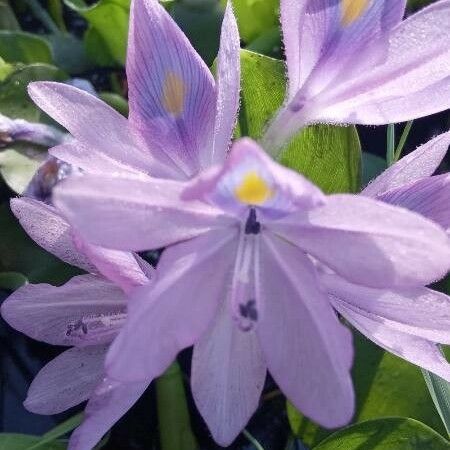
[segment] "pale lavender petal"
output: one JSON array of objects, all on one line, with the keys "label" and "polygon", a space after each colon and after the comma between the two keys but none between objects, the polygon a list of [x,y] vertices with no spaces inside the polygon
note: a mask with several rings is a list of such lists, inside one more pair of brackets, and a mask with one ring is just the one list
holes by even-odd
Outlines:
[{"label": "pale lavender petal", "polygon": [[257,143],[247,137],[236,142],[233,146],[230,154],[223,165],[204,172],[199,176],[188,183],[182,194],[182,198],[186,200],[203,200],[215,205],[231,214],[240,217],[248,215],[249,207],[253,206],[257,207],[258,213],[268,220],[279,217],[298,210],[308,210],[324,203],[325,195],[314,185],[305,178],[297,173],[278,164],[269,157]]},{"label": "pale lavender petal", "polygon": [[308,259],[299,249],[275,236],[264,232],[261,250],[261,270],[259,284],[259,293],[264,309],[256,329],[259,334],[268,369],[283,392],[288,398],[301,412],[321,425],[330,428],[342,426],[349,422],[354,412],[354,395],[350,372],[353,355],[351,333],[339,321],[320,288],[312,263]]},{"label": "pale lavender petal", "polygon": [[89,398],[102,378],[104,367],[104,362],[107,346],[92,346],[84,348],[74,348],[67,350],[47,364],[37,375],[30,386],[24,405],[26,409],[37,414],[50,415],[57,414],[81,403]]},{"label": "pale lavender petal", "polygon": [[450,174],[430,177],[412,183],[396,189],[393,189],[378,196],[377,199],[390,204],[401,206],[418,213],[432,220],[442,226],[445,230],[449,231],[450,227]]},{"label": "pale lavender petal", "polygon": [[195,174],[201,169],[201,161],[207,159],[203,156],[211,154],[213,139],[216,104],[216,96],[214,79],[208,68],[193,48],[186,37],[163,7],[157,0],[141,0],[133,2],[131,8],[129,40],[127,62],[127,77],[129,85],[130,117],[130,125],[146,142],[153,155],[165,163],[177,166],[187,178]]},{"label": "pale lavender petal", "polygon": [[295,214],[271,225],[276,232],[291,241],[345,278],[356,283],[374,287],[401,286],[423,286],[440,279],[447,274],[450,266],[450,247],[448,237],[442,228],[418,214],[365,197],[341,194],[329,196],[326,205],[300,214]]},{"label": "pale lavender petal", "polygon": [[67,450],[91,450],[102,438],[107,432],[133,405],[145,391],[149,383],[145,382],[141,383],[121,383],[104,377],[91,396],[85,410],[83,423],[72,433]]},{"label": "pale lavender petal", "polygon": [[442,378],[450,382],[450,365],[446,360],[442,353],[436,344],[428,340],[398,331],[377,321],[361,315],[346,307],[341,303],[335,303],[336,309],[357,329],[371,340],[381,347],[394,354],[410,362],[436,374]]},{"label": "pale lavender petal", "polygon": [[337,275],[325,275],[320,279],[333,301],[343,302],[345,307],[360,315],[400,332],[414,335],[437,343],[450,344],[450,296],[422,287],[397,289],[391,290],[370,288],[349,283]]},{"label": "pale lavender petal", "polygon": [[236,238],[237,231],[215,231],[169,248],[164,252],[158,266],[157,281],[150,287],[139,288],[129,302],[129,316],[123,331],[116,339],[112,345],[106,361],[108,375],[114,379],[128,382],[150,380],[162,374],[176,356],[179,351],[196,343],[208,328],[227,292],[235,257],[236,247],[233,243]]},{"label": "pale lavender petal", "polygon": [[54,192],[54,202],[74,226],[84,239],[94,244],[113,249],[138,251],[161,248],[179,241],[197,236],[212,229],[233,226],[234,221],[215,208],[196,202],[186,203],[178,199],[185,185],[174,181],[155,179],[140,180],[121,177],[103,177],[86,175],[77,179],[68,179],[57,186]]},{"label": "pale lavender petal", "polygon": [[134,288],[148,283],[153,276],[154,269],[147,267],[145,273],[141,265],[143,260],[138,261],[138,256],[130,252],[125,252],[114,250],[104,248],[86,243],[81,239],[75,237],[75,239],[78,249],[86,255],[102,275],[122,289],[126,293],[130,293]]},{"label": "pale lavender petal", "polygon": [[76,346],[82,346],[99,344],[111,342],[120,330],[126,318],[126,300],[122,291],[116,286],[102,278],[92,275],[82,275],[73,278],[64,285],[58,287],[45,284],[28,284],[18,289],[3,302],[1,309],[2,317],[15,329],[34,339],[55,345]]},{"label": "pale lavender petal", "polygon": [[367,196],[372,197],[392,189],[432,175],[440,165],[447,152],[450,142],[450,132],[439,135],[398,161],[386,170],[374,180],[363,190],[361,194]]},{"label": "pale lavender petal", "polygon": [[116,161],[122,166],[127,167],[130,172],[141,172],[151,174],[155,176],[164,175],[164,168],[154,159],[149,151],[141,151],[130,132],[127,119],[96,97],[66,84],[51,82],[37,82],[29,84],[29,93],[35,103],[70,132],[76,140],[89,149],[93,148],[95,153],[99,152]]},{"label": "pale lavender petal", "polygon": [[207,424],[216,442],[225,447],[229,445],[243,429],[258,406],[266,375],[266,368],[258,339],[254,330],[245,332],[241,331],[233,321],[228,301],[225,301],[213,325],[209,330],[194,347],[191,374],[191,381],[192,391],[196,405]]},{"label": "pale lavender petal", "polygon": [[55,208],[44,203],[30,198],[17,198],[10,201],[11,209],[28,235],[40,246],[63,261],[69,264],[80,268],[88,272],[97,273],[96,269],[86,256],[77,249],[73,240],[73,234],[70,226],[62,216]]},{"label": "pale lavender petal", "polygon": [[208,160],[214,163],[221,163],[225,158],[230,145],[234,127],[236,122],[239,106],[240,80],[240,38],[235,16],[234,15],[231,1],[228,1],[223,21],[219,53],[217,63],[217,108],[214,139],[214,144],[212,158]]}]

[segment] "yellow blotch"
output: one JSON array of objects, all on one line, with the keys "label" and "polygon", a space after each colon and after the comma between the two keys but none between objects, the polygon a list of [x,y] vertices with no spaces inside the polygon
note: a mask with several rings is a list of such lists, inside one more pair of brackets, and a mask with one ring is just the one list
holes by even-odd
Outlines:
[{"label": "yellow blotch", "polygon": [[341,0],[342,13],[342,17],[341,19],[342,25],[347,26],[351,25],[354,22],[359,19],[369,6],[370,0]]},{"label": "yellow blotch", "polygon": [[236,189],[235,192],[237,199],[243,203],[254,205],[261,205],[271,197],[272,197],[273,193],[270,188],[264,180],[259,176],[257,172],[254,171],[247,173],[242,182]]},{"label": "yellow blotch", "polygon": [[171,114],[177,116],[181,115],[184,109],[185,98],[186,90],[186,86],[182,78],[173,72],[169,72],[166,76],[163,87],[162,97],[163,105],[166,111]]}]

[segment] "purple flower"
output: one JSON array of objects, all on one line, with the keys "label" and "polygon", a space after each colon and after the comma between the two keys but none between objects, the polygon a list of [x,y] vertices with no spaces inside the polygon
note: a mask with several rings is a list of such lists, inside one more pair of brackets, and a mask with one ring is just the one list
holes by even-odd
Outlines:
[{"label": "purple flower", "polygon": [[54,207],[32,199],[12,199],[11,206],[14,213],[27,233],[42,247],[67,263],[85,270],[88,274],[74,277],[61,287],[44,284],[27,284],[16,291],[1,305],[2,316],[12,327],[37,340],[51,344],[71,347],[49,363],[40,371],[30,386],[24,406],[30,411],[40,414],[57,414],[84,401],[89,400],[83,425],[72,436],[69,448],[73,450],[90,450],[118,419],[131,407],[147,387],[148,383],[123,383],[110,380],[104,372],[104,359],[109,346],[122,327],[126,317],[126,297],[134,288],[148,283],[153,274],[153,269],[135,254],[103,249],[82,242],[71,227]]},{"label": "purple flower", "polygon": [[347,195],[326,196],[305,178],[273,162],[253,141],[246,139],[238,142],[223,165],[213,167],[190,182],[180,182],[119,176],[72,178],[56,188],[55,200],[68,219],[91,242],[113,248],[135,251],[169,246],[162,255],[154,285],[137,289],[129,305],[129,317],[121,333],[114,342],[107,356],[107,372],[112,378],[129,382],[149,382],[163,372],[182,349],[194,345],[191,382],[195,401],[217,442],[226,446],[237,436],[257,407],[267,368],[290,400],[309,417],[326,427],[336,427],[347,423],[353,415],[354,399],[350,371],[352,360],[351,334],[339,321],[328,300],[315,265],[321,263],[348,282],[371,288],[391,288],[406,289],[427,284],[446,275],[450,262],[450,249],[447,235],[440,227],[414,213],[361,196]]},{"label": "purple flower", "polygon": [[213,164],[222,162],[226,157],[236,119],[239,100],[240,69],[239,38],[236,21],[229,4],[223,21],[221,43],[218,58],[217,82],[186,37],[157,0],[133,0],[131,7],[129,41],[126,67],[129,90],[129,105],[130,111],[128,120],[93,95],[64,84],[49,82],[31,83],[29,93],[37,105],[69,131],[76,140],[49,151],[52,155],[89,173],[120,173],[176,179],[187,179]]},{"label": "purple flower", "polygon": [[[378,289],[361,286],[349,282],[336,275],[323,273],[322,281],[328,290],[331,302],[338,312],[363,334],[386,350],[434,373],[450,382],[450,366],[436,344],[450,344],[450,297],[423,287],[413,287],[398,289]],[[362,195],[406,208],[419,213],[438,223],[448,232],[450,225],[450,174],[431,176],[439,165],[446,153],[450,142],[450,132],[437,137],[402,159],[388,169],[362,191]]]},{"label": "purple flower", "polygon": [[448,43],[450,38],[450,2],[446,0],[436,2],[403,21],[406,0],[281,0],[281,15],[287,61],[289,84],[285,105],[268,129],[265,139],[265,148],[275,153],[283,144],[305,125],[318,122],[345,124],[369,124],[376,125],[406,121],[447,109],[450,105],[450,81],[449,72],[450,50]]}]

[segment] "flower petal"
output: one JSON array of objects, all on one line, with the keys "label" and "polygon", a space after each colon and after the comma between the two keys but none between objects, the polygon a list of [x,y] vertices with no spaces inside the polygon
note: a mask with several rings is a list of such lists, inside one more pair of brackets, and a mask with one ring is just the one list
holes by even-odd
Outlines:
[{"label": "flower petal", "polygon": [[373,287],[404,286],[423,286],[431,283],[446,275],[450,266],[450,247],[448,237],[441,227],[415,213],[361,196],[341,195],[328,196],[326,205],[311,210],[306,214],[299,214],[284,218],[271,226],[280,235],[291,241],[348,280],[360,284]]},{"label": "flower petal", "polygon": [[246,332],[241,331],[232,320],[232,313],[229,307],[229,302],[225,301],[213,325],[194,347],[191,374],[192,391],[196,405],[207,424],[216,442],[225,447],[229,445],[243,429],[258,406],[266,375],[266,369],[258,340],[254,330]]},{"label": "flower petal", "polygon": [[55,208],[44,203],[30,198],[17,198],[10,201],[11,209],[28,235],[40,246],[63,261],[69,264],[80,268],[88,272],[97,273],[96,269],[86,256],[78,250],[74,242],[71,228],[69,224]]},{"label": "flower petal", "polygon": [[223,21],[219,53],[217,63],[217,108],[215,129],[213,154],[211,160],[214,163],[220,163],[224,161],[230,144],[236,122],[239,106],[240,80],[240,40],[238,28],[234,14],[231,1],[228,1]]},{"label": "flower petal", "polygon": [[142,151],[137,148],[137,143],[130,132],[127,119],[96,97],[81,90],[65,84],[53,82],[34,82],[29,85],[29,94],[35,103],[55,120],[67,129],[82,145],[115,161],[129,172],[136,173],[142,172],[158,176],[164,175],[164,168],[153,158],[151,153]]},{"label": "flower petal", "polygon": [[224,298],[230,279],[236,251],[235,239],[237,243],[236,232],[231,231],[215,231],[169,248],[163,254],[158,266],[157,281],[149,288],[139,288],[129,304],[129,317],[123,331],[115,340],[107,357],[107,374],[114,379],[128,382],[150,380],[162,374],[176,356],[179,351],[194,344],[208,328],[216,313],[220,302]]},{"label": "flower petal", "polygon": [[450,228],[450,206],[449,202],[450,196],[450,174],[444,174],[444,175],[429,177],[389,191],[376,197],[377,199],[390,204],[401,206],[410,210],[418,213],[437,223],[449,232]]},{"label": "flower petal", "polygon": [[198,235],[215,228],[224,227],[234,223],[215,208],[196,202],[187,203],[178,200],[185,184],[168,180],[154,179],[141,180],[122,177],[103,178],[96,176],[86,175],[77,179],[66,179],[55,188],[53,201],[75,227],[82,237],[91,243],[108,248],[140,251],[160,248]]},{"label": "flower petal", "polygon": [[282,390],[294,405],[307,416],[323,426],[330,428],[342,426],[349,422],[354,412],[354,395],[350,373],[353,351],[350,331],[341,325],[319,286],[312,264],[302,252],[290,244],[268,233],[264,233],[261,249],[260,297],[264,308],[257,329],[269,371]]},{"label": "flower petal", "polygon": [[118,332],[125,320],[126,314],[125,310],[126,302],[123,292],[111,283],[93,275],[83,275],[72,278],[65,285],[57,287],[46,284],[28,284],[18,289],[3,302],[1,309],[2,317],[15,329],[34,339],[55,345],[76,346],[82,346],[99,344],[111,342]]},{"label": "flower petal", "polygon": [[450,344],[450,296],[425,288],[409,288],[390,290],[369,288],[349,283],[337,275],[323,275],[321,279],[334,303],[338,302],[343,303],[346,309],[350,309],[360,315],[400,332],[411,334],[437,343]]},{"label": "flower petal", "polygon": [[104,377],[91,396],[85,410],[83,423],[72,433],[67,450],[90,450],[96,445],[113,425],[128,411],[144,392],[148,386],[148,382],[138,383],[121,383]]},{"label": "flower petal", "polygon": [[436,344],[422,338],[401,332],[372,319],[359,314],[351,309],[347,308],[343,303],[336,303],[335,307],[351,324],[367,337],[381,347],[394,354],[410,362],[436,374],[442,378],[450,382],[450,365],[444,357]]},{"label": "flower petal", "polygon": [[37,414],[50,415],[62,412],[88,399],[102,378],[105,354],[107,350],[107,346],[93,346],[84,348],[74,348],[67,350],[51,361],[40,371],[33,381],[28,391],[27,398],[24,403],[26,409]]},{"label": "flower petal", "polygon": [[432,175],[440,165],[447,152],[450,142],[450,132],[446,132],[436,137],[401,159],[386,170],[368,185],[361,193],[363,195],[373,197],[384,192]]},{"label": "flower petal", "polygon": [[135,0],[131,7],[129,41],[127,63],[127,77],[129,85],[130,113],[130,125],[146,142],[153,155],[166,164],[178,167],[185,177],[190,177],[200,170],[202,161],[212,150],[216,103],[216,96],[214,79],[208,68],[192,47],[188,40],[164,8],[157,0]]}]

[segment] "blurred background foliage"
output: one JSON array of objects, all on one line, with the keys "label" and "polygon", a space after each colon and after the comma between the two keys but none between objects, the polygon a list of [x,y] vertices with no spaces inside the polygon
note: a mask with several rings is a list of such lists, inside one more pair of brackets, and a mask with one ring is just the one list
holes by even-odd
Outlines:
[{"label": "blurred background foliage", "polygon": [[[27,83],[37,80],[53,80],[72,83],[89,89],[123,114],[127,114],[127,87],[125,71],[129,0],[0,0],[0,115],[58,126],[31,103],[26,92]],[[310,448],[321,450],[448,450],[447,434],[419,369],[383,351],[355,332],[356,359],[353,371],[358,400],[356,417],[352,426],[329,437],[331,431],[322,429],[305,418],[286,402],[269,378],[260,407],[247,430],[268,450],[296,450]],[[242,85],[241,108],[235,136],[260,137],[266,123],[283,102],[285,88],[285,76],[278,14],[279,0],[233,0],[242,40]],[[386,128],[317,126],[308,128],[296,137],[281,157],[282,163],[306,175],[326,192],[356,192],[385,168]],[[47,148],[36,144],[20,142],[2,142],[0,137],[0,299],[25,282],[61,284],[78,272],[37,247],[22,230],[9,209],[9,198],[23,193],[45,159]],[[184,395],[178,378],[171,381],[174,369],[184,375],[185,387],[189,371],[190,351],[184,351],[179,359],[179,363],[160,384],[157,396],[153,386],[131,411],[115,426],[102,446],[108,450],[149,449],[178,450],[217,449],[195,407],[188,391],[188,409],[174,397]],[[3,323],[0,332],[1,372],[0,427],[5,434],[0,435],[0,449],[11,450],[30,449],[57,450],[67,447],[63,438],[80,420],[72,418],[50,434],[38,437],[79,409],[53,418],[45,418],[26,413],[21,405],[27,386],[40,367],[61,350],[37,343],[17,334]],[[164,5],[208,65],[212,66],[217,53],[225,0],[163,0]],[[449,113],[445,112],[415,122],[406,146],[406,153],[449,127]],[[189,448],[180,449],[170,436],[191,425],[197,440],[189,439]],[[240,450],[256,448],[242,435],[230,448]],[[432,2],[428,0],[409,0],[408,13]],[[177,413],[172,417],[161,412],[161,403]],[[438,286],[449,293],[450,284],[447,279]],[[395,126],[400,133],[404,123]],[[446,162],[440,170],[448,170]]]}]

